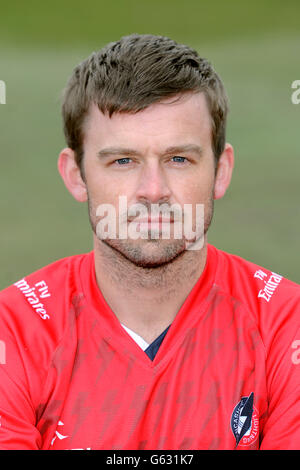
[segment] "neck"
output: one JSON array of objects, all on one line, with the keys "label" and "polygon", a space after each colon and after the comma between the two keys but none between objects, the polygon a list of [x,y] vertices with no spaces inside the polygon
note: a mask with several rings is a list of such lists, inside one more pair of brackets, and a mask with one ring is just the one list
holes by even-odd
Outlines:
[{"label": "neck", "polygon": [[120,322],[137,333],[150,343],[167,327],[171,324],[182,305],[203,271],[206,261],[207,246],[205,241],[203,248],[197,251],[185,251],[171,262],[155,268],[145,268],[137,266],[111,247],[95,239],[94,247],[95,255],[95,268],[97,283],[106,301]]}]

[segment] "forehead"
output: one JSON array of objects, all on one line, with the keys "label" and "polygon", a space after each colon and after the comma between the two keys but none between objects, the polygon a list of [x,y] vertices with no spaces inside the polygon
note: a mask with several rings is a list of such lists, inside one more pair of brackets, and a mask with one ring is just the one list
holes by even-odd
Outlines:
[{"label": "forehead", "polygon": [[110,144],[118,142],[124,144],[132,143],[133,139],[138,144],[143,145],[151,142],[152,144],[170,141],[170,145],[174,144],[174,139],[179,140],[188,140],[192,139],[201,140],[201,144],[210,143],[211,137],[211,118],[204,93],[188,93],[169,98],[149,106],[145,109],[134,114],[125,112],[115,113],[110,117],[107,113],[103,114],[95,104],[91,105],[84,127],[84,144]]}]

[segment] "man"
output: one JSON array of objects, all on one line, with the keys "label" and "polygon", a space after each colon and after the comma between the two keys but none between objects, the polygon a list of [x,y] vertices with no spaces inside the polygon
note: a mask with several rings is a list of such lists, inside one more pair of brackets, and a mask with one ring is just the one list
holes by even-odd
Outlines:
[{"label": "man", "polygon": [[66,87],[63,104],[64,128],[68,147],[59,154],[58,168],[66,187],[77,201],[88,203],[94,243],[93,252],[63,259],[19,280],[1,293],[1,340],[6,352],[0,371],[0,449],[300,449],[299,324],[300,287],[278,274],[216,249],[207,243],[207,234],[212,217],[214,200],[223,197],[230,183],[234,162],[233,147],[225,141],[227,101],[222,82],[209,63],[190,48],[163,37],[135,34],[108,45],[76,67]]}]

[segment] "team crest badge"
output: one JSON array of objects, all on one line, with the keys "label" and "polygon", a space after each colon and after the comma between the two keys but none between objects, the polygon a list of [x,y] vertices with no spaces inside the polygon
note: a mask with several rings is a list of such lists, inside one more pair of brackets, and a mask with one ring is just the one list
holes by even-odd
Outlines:
[{"label": "team crest badge", "polygon": [[253,392],[247,397],[243,397],[235,407],[232,413],[231,418],[231,428],[233,433],[236,440],[236,446],[248,446],[255,442],[259,434],[259,420],[257,411],[253,405],[254,399],[254,394]]}]

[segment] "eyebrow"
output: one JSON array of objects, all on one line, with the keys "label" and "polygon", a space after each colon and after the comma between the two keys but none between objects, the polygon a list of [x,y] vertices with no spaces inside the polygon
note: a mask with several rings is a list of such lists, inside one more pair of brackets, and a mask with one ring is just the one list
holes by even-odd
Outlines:
[{"label": "eyebrow", "polygon": [[[163,155],[167,155],[180,153],[184,153],[191,152],[196,153],[201,157],[203,153],[202,147],[198,145],[194,144],[186,144],[184,145],[171,146],[165,149],[162,153]],[[109,147],[102,149],[98,152],[98,157],[106,157],[114,155],[139,156],[141,154],[137,150],[123,147]]]}]

